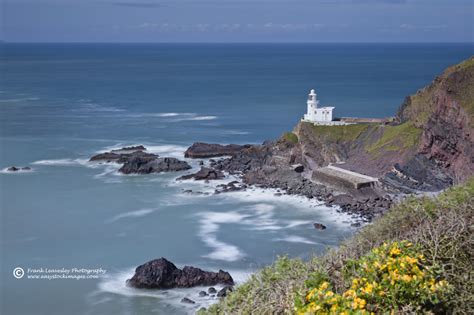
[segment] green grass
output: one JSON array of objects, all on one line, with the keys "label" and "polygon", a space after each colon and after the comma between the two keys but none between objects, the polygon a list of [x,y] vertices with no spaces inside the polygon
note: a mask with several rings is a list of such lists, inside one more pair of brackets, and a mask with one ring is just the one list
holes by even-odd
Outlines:
[{"label": "green grass", "polygon": [[[300,299],[306,292],[306,284],[322,273],[331,284],[336,293],[340,294],[347,289],[347,282],[343,275],[348,262],[365,256],[373,249],[387,242],[406,240],[415,244],[426,258],[427,263],[438,266],[441,277],[449,282],[454,288],[453,298],[442,306],[447,313],[474,314],[474,272],[473,268],[474,254],[474,177],[467,182],[463,185],[448,190],[436,198],[410,198],[393,208],[386,214],[372,224],[365,227],[356,235],[343,243],[336,249],[330,250],[324,255],[305,262],[298,259],[280,258],[272,265],[255,274],[226,298],[200,314],[294,314],[295,301]],[[410,311],[409,304],[406,312]]]},{"label": "green grass", "polygon": [[287,132],[283,134],[282,138],[287,141],[291,143],[296,144],[298,143],[298,139],[297,135],[291,132]]},{"label": "green grass", "polygon": [[380,126],[383,131],[382,136],[376,142],[372,144],[367,147],[367,152],[372,153],[376,153],[382,150],[389,151],[396,151],[410,148],[416,146],[419,142],[422,130],[413,126],[410,122],[407,122],[402,124],[394,126],[386,125],[388,126]]},{"label": "green grass", "polygon": [[312,129],[315,135],[319,137],[326,138],[329,140],[336,142],[347,142],[354,141],[365,131],[373,124],[357,124],[336,126],[332,126],[312,125]]}]

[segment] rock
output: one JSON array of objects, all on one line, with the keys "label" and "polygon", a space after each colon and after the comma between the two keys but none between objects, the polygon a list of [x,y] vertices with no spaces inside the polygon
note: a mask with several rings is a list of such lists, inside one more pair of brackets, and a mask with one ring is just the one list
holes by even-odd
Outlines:
[{"label": "rock", "polygon": [[360,227],[361,225],[361,223],[359,222],[354,222],[356,223],[352,223],[351,226],[354,227]]},{"label": "rock", "polygon": [[181,303],[195,304],[195,301],[192,300],[186,297],[184,297],[181,301]]},{"label": "rock", "polygon": [[199,165],[202,166],[204,165],[204,161],[200,160],[202,161],[199,161]]},{"label": "rock", "polygon": [[208,295],[208,293],[204,291],[200,291],[199,294],[200,297],[203,297]]},{"label": "rock", "polygon": [[111,150],[110,152],[105,152],[97,154],[91,157],[88,161],[99,161],[114,162],[123,163],[135,153],[139,153],[143,156],[149,156],[158,157],[158,155],[150,153],[142,152],[147,150],[145,147],[141,145],[138,146],[124,147],[120,149]]},{"label": "rock", "polygon": [[8,168],[7,171],[14,172],[21,170],[20,169],[14,166],[12,166]]},{"label": "rock", "polygon": [[214,287],[210,287],[208,290],[208,293],[211,294],[216,294],[217,292],[217,291]]},{"label": "rock", "polygon": [[182,176],[177,179],[178,180],[185,180],[189,179],[200,180],[210,180],[221,179],[225,178],[225,177],[222,171],[209,168],[205,167],[201,167],[201,169],[196,173]]},{"label": "rock", "polygon": [[249,147],[249,145],[240,145],[232,144],[226,145],[202,143],[199,142],[195,143],[185,151],[185,158],[206,158],[222,156],[230,156],[234,155],[243,149]]},{"label": "rock", "polygon": [[225,286],[224,288],[220,290],[217,294],[217,297],[226,297],[228,293],[233,291],[233,288],[230,286]]},{"label": "rock", "polygon": [[217,272],[212,272],[204,271],[198,268],[186,266],[182,269],[178,269],[173,263],[163,258],[155,259],[137,267],[132,278],[127,280],[127,285],[135,288],[154,289],[187,288],[197,286],[206,286],[219,284],[232,285],[235,283],[229,273],[221,270]]},{"label": "rock", "polygon": [[124,164],[118,171],[124,174],[144,174],[165,172],[176,171],[181,171],[190,169],[191,167],[187,162],[178,160],[179,159],[167,157],[163,158],[158,158],[154,156],[144,155],[140,152],[135,152],[128,158]]},{"label": "rock", "polygon": [[313,225],[315,229],[320,230],[325,230],[327,227],[324,225],[320,223],[314,223]]},{"label": "rock", "polygon": [[22,167],[21,170],[28,171],[32,169],[29,167]]},{"label": "rock", "polygon": [[304,166],[301,164],[297,164],[299,165],[296,165],[293,167],[294,171],[298,173],[302,173],[304,170]]}]

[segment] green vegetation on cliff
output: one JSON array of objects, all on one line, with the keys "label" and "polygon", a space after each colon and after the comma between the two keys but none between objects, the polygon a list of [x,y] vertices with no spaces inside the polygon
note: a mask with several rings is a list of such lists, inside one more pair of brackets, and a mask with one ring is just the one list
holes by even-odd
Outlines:
[{"label": "green vegetation on cliff", "polygon": [[308,123],[304,122],[304,124],[309,124],[311,125],[315,135],[322,138],[325,138],[330,141],[335,142],[344,142],[355,141],[362,133],[368,129],[371,124],[359,124],[345,125],[335,126],[315,125]]},{"label": "green vegetation on cliff", "polygon": [[282,138],[287,141],[294,144],[298,143],[298,136],[292,132],[287,132],[283,134]]},{"label": "green vegetation on cliff", "polygon": [[[474,177],[466,183],[444,192],[437,197],[410,198],[393,208],[384,216],[364,228],[352,238],[344,242],[339,248],[330,250],[322,257],[315,257],[308,262],[304,262],[298,259],[280,258],[272,265],[255,274],[245,283],[237,287],[235,291],[205,312],[212,314],[292,314],[297,308],[304,311],[311,307],[310,313],[319,313],[319,307],[328,307],[325,303],[319,304],[319,298],[337,298],[338,303],[352,309],[349,313],[360,314],[370,311],[381,312],[392,310],[398,313],[459,313],[472,314],[474,310],[474,282],[473,278],[474,244],[473,230],[474,222]],[[384,263],[395,264],[397,268],[387,271],[387,278],[375,269],[382,267]],[[372,293],[376,289],[384,294],[370,298],[366,295]],[[318,301],[313,295],[318,293]],[[331,313],[340,313],[334,309]],[[324,290],[324,296],[319,295]]]},{"label": "green vegetation on cliff", "polygon": [[406,122],[399,125],[391,126],[393,125],[382,126],[378,127],[382,129],[382,136],[375,142],[371,144],[366,148],[369,153],[373,153],[381,150],[390,151],[395,151],[412,148],[418,145],[422,132],[422,130],[413,126],[410,122]]}]

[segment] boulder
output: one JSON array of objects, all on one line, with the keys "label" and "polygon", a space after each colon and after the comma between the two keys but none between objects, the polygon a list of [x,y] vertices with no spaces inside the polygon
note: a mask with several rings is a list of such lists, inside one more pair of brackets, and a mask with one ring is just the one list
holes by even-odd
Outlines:
[{"label": "boulder", "polygon": [[315,229],[320,230],[325,230],[327,227],[324,225],[320,223],[314,223],[313,225]]},{"label": "boulder", "polygon": [[184,297],[181,301],[181,303],[195,304],[195,301],[192,300],[186,297]]},{"label": "boulder", "polygon": [[12,166],[8,168],[7,171],[14,172],[21,170],[20,169],[14,166]]},{"label": "boulder", "polygon": [[209,168],[205,167],[201,167],[201,169],[196,173],[182,176],[177,179],[180,180],[192,179],[196,180],[209,180],[222,179],[225,177],[222,171]]},{"label": "boulder", "polygon": [[132,278],[127,280],[127,285],[135,288],[156,289],[187,288],[197,286],[205,286],[221,284],[228,285],[232,285],[235,283],[229,273],[221,270],[214,272],[204,271],[196,267],[186,266],[182,269],[177,268],[173,263],[164,258],[155,259],[137,267]]},{"label": "boulder", "polygon": [[232,286],[225,286],[224,288],[220,290],[217,294],[217,297],[226,297],[228,293],[233,291],[233,290]]},{"label": "boulder", "polygon": [[208,293],[211,294],[216,294],[217,292],[217,291],[214,287],[210,287],[208,290]]},{"label": "boulder", "polygon": [[22,167],[21,170],[28,171],[32,170],[31,169],[30,167]]},{"label": "boulder", "polygon": [[248,147],[251,145],[240,145],[232,144],[226,145],[216,144],[212,144],[197,142],[188,148],[185,152],[185,157],[190,158],[206,158],[224,156],[232,156],[239,152],[243,149]]},{"label": "boulder", "polygon": [[208,295],[209,294],[205,291],[200,291],[199,294],[200,297],[203,297]]},{"label": "boulder", "polygon": [[293,170],[298,173],[302,173],[304,170],[304,166],[302,164],[298,164],[293,166]]}]

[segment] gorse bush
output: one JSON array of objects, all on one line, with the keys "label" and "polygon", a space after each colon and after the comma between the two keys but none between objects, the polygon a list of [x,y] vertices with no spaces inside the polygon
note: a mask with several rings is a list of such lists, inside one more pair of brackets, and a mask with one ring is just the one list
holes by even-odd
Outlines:
[{"label": "gorse bush", "polygon": [[368,254],[356,260],[347,261],[344,271],[344,276],[348,287],[341,295],[334,291],[330,283],[324,275],[318,274],[312,279],[307,281],[310,287],[303,301],[299,299],[296,303],[296,313],[301,314],[368,314],[397,312],[409,309],[418,313],[425,312],[440,311],[439,305],[449,299],[452,289],[446,280],[439,279],[440,276],[435,266],[427,266],[423,255],[410,243],[405,241],[382,245],[374,249]]}]

